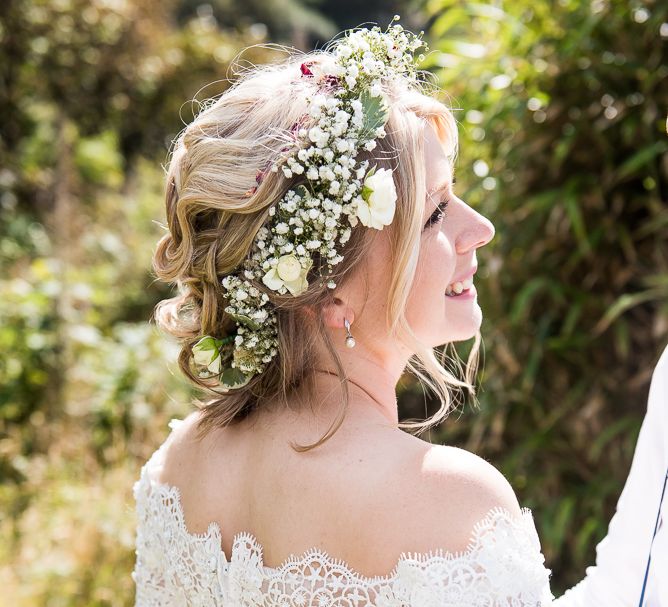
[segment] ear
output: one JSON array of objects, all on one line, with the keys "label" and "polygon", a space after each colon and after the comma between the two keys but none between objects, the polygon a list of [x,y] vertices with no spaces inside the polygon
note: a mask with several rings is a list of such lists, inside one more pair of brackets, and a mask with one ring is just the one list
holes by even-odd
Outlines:
[{"label": "ear", "polygon": [[[333,297],[330,302],[325,304],[322,308],[322,315],[323,321],[326,327],[336,329],[345,329],[344,318],[347,318],[352,325],[355,316],[353,311],[340,297]],[[304,309],[307,316],[315,321],[316,314],[315,310],[310,306],[306,306]]]}]

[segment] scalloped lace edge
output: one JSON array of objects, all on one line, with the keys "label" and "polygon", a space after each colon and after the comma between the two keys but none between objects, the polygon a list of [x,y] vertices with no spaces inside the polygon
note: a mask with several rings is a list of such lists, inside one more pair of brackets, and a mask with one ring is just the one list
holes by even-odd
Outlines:
[{"label": "scalloped lace edge", "polygon": [[[133,490],[137,500],[139,490],[148,484],[149,490],[143,493],[149,499],[159,499],[160,503],[165,507],[165,500],[173,500],[175,520],[180,532],[187,538],[193,541],[203,541],[214,537],[218,540],[219,554],[228,566],[232,561],[240,546],[245,541],[250,545],[253,553],[257,555],[259,566],[270,577],[281,576],[293,566],[302,564],[316,557],[320,563],[330,565],[344,570],[353,579],[365,585],[390,582],[397,578],[401,564],[405,562],[417,563],[423,566],[434,561],[451,561],[469,558],[479,546],[482,532],[490,527],[494,527],[498,519],[509,521],[512,526],[530,530],[534,524],[532,511],[527,507],[522,507],[520,517],[514,517],[506,508],[499,506],[493,508],[474,525],[467,547],[461,551],[452,551],[441,548],[420,552],[402,551],[391,573],[387,575],[365,576],[353,568],[343,559],[333,557],[325,550],[315,547],[307,549],[298,555],[292,553],[276,567],[269,567],[263,563],[263,546],[256,536],[249,531],[241,531],[234,535],[229,559],[220,545],[221,537],[220,525],[215,521],[210,522],[206,531],[199,533],[190,532],[185,523],[181,492],[179,487],[158,481],[150,476],[149,471],[155,458],[163,449],[168,441],[165,441],[141,468],[140,477],[135,483]],[[174,428],[184,420],[173,418],[169,423],[170,428]]]}]

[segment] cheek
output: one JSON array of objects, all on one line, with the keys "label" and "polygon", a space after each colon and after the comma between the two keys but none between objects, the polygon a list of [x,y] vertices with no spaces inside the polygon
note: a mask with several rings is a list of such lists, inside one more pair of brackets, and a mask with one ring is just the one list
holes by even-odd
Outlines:
[{"label": "cheek", "polygon": [[443,232],[434,230],[434,233],[425,238],[422,245],[418,265],[418,271],[417,275],[420,288],[428,291],[435,290],[440,292],[444,290],[454,272],[456,261],[454,249],[449,240]]},{"label": "cheek", "polygon": [[443,322],[445,307],[445,290],[455,270],[456,256],[449,240],[444,233],[434,228],[434,233],[423,239],[415,278],[407,304],[406,316],[409,324],[414,331],[427,341],[434,338],[435,323]]}]

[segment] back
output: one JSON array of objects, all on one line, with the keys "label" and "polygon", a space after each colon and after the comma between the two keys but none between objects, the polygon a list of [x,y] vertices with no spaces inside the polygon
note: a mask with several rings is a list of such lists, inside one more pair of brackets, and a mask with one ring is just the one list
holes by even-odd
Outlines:
[{"label": "back", "polygon": [[288,439],[312,440],[307,424],[291,419],[287,425],[279,416],[216,431],[199,443],[194,440],[196,411],[169,437],[158,481],[179,487],[186,525],[191,533],[203,533],[213,521],[221,528],[223,552],[230,554],[235,533],[250,531],[263,543],[265,565],[275,567],[290,557],[315,546],[348,563],[353,569],[368,576],[388,574],[401,552],[424,552],[439,548],[458,553],[468,546],[474,526],[494,507],[502,507],[518,518],[521,509],[509,484],[495,468],[477,456],[460,449],[429,444],[400,430],[358,420],[346,421],[333,438],[312,453],[298,454],[289,447]]},{"label": "back", "polygon": [[[223,429],[197,443],[194,439],[196,412],[183,421],[172,420],[173,433],[146,463],[134,488],[138,516],[135,571],[137,606],[174,603],[215,605],[316,604],[314,596],[324,593],[354,606],[425,604],[414,598],[425,592],[440,605],[495,604],[496,597],[510,597],[515,605],[547,605],[551,599],[549,578],[530,510],[520,508],[505,479],[483,460],[459,449],[433,446],[393,428],[351,419],[322,449],[304,454],[294,453],[287,445],[279,422]],[[291,437],[304,442],[314,436],[303,436],[293,424]]]}]

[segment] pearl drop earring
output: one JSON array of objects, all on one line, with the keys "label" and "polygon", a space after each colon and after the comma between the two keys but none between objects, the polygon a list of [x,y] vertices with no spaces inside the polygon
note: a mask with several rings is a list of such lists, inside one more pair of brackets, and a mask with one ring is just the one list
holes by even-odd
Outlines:
[{"label": "pearl drop earring", "polygon": [[344,318],[344,324],[348,335],[347,336],[345,342],[347,347],[352,348],[356,345],[355,339],[353,337],[350,332],[350,323],[347,318]]}]

